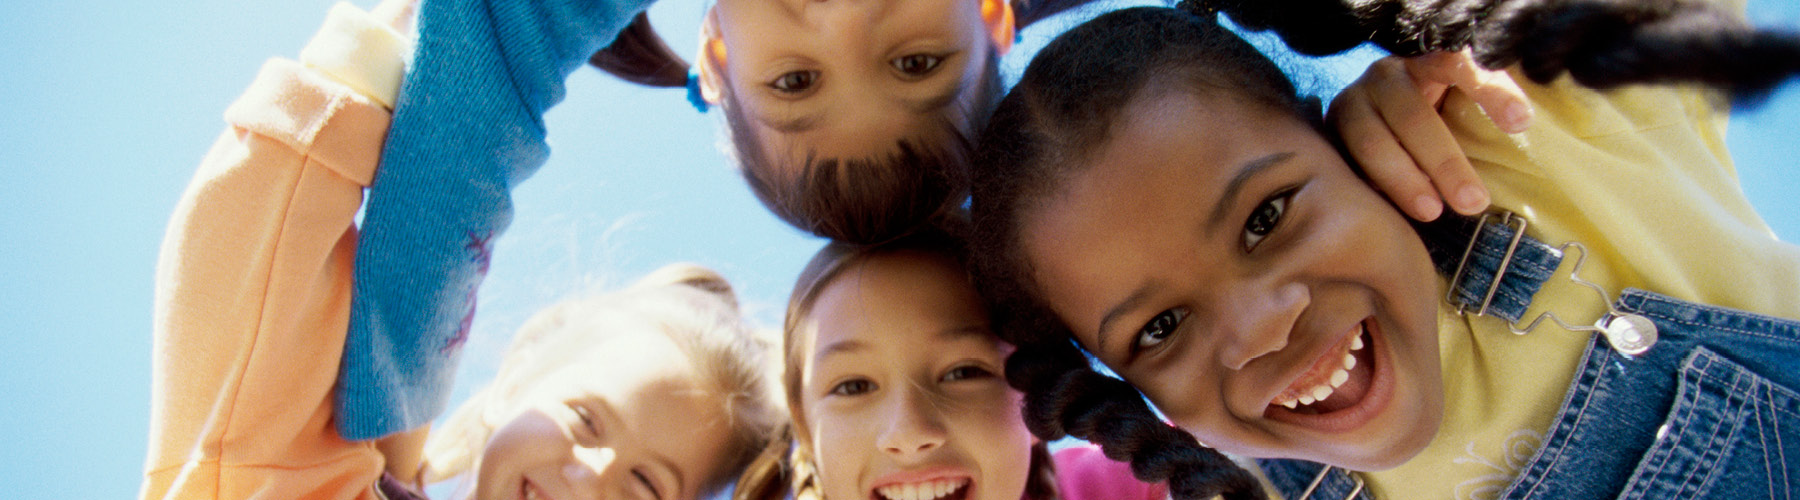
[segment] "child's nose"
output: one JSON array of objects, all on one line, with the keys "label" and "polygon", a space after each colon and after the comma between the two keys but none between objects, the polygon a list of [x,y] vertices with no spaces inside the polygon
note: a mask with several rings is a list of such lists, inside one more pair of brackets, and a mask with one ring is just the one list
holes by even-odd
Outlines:
[{"label": "child's nose", "polygon": [[935,449],[945,442],[946,436],[936,408],[921,390],[909,388],[899,392],[888,422],[878,439],[877,444],[884,452],[902,457],[914,455]]},{"label": "child's nose", "polygon": [[1231,370],[1240,370],[1254,359],[1279,350],[1285,346],[1300,315],[1310,303],[1310,292],[1302,283],[1286,283],[1268,287],[1246,288],[1230,295],[1233,307],[1221,310],[1234,312],[1226,319],[1229,330],[1223,333],[1228,335],[1226,343],[1220,353],[1222,363]]},{"label": "child's nose", "polygon": [[599,498],[609,469],[617,459],[617,451],[608,447],[578,447],[573,451],[574,461],[564,466],[563,471],[565,478],[580,497],[587,498]]}]

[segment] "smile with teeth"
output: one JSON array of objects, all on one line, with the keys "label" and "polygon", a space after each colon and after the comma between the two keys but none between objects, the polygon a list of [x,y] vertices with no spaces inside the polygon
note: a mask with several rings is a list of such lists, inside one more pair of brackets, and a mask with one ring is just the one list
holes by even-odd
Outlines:
[{"label": "smile with teeth", "polygon": [[1365,347],[1362,337],[1363,332],[1360,324],[1355,334],[1351,336],[1348,349],[1339,357],[1335,366],[1329,365],[1330,361],[1322,360],[1313,368],[1312,373],[1321,372],[1321,364],[1328,369],[1326,377],[1309,381],[1304,378],[1275,398],[1273,404],[1292,409],[1328,399],[1337,389],[1349,380],[1350,372],[1357,364],[1356,353]]},{"label": "smile with teeth", "polygon": [[876,492],[883,498],[887,500],[932,500],[945,497],[966,487],[969,483],[969,478],[955,478],[953,479],[941,479],[912,483],[894,484],[876,488]]}]

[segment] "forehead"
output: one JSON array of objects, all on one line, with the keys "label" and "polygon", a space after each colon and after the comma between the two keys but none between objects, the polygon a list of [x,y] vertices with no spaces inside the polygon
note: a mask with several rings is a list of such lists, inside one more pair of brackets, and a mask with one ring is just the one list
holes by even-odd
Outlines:
[{"label": "forehead", "polygon": [[633,394],[652,384],[666,387],[673,381],[699,379],[692,359],[666,334],[656,329],[660,327],[647,321],[640,324],[633,322],[616,322],[607,326],[625,330],[587,344],[554,346],[563,349],[572,349],[565,361],[568,366],[549,375],[544,383],[570,386],[572,390],[618,398]]},{"label": "forehead", "polygon": [[1207,261],[1197,250],[1197,243],[1205,239],[1204,222],[1238,165],[1277,148],[1284,134],[1270,133],[1280,126],[1269,114],[1235,100],[1206,98],[1167,88],[1148,87],[1122,111],[1102,144],[1067,168],[1067,175],[1022,217],[1021,244],[1040,292],[1087,346],[1103,312],[1138,287],[1185,266]]},{"label": "forehead", "polygon": [[983,306],[962,268],[945,257],[913,252],[900,252],[863,258],[841,271],[821,292],[810,314],[813,359],[850,345],[868,352],[901,357],[930,356],[934,347],[949,342],[977,345],[995,345],[1000,341],[991,334]]}]

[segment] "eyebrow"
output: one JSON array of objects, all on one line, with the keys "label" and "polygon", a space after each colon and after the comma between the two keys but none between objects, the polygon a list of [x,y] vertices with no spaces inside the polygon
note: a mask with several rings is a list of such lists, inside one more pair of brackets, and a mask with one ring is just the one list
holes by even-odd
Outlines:
[{"label": "eyebrow", "polygon": [[[1216,202],[1208,217],[1207,230],[1212,232],[1222,220],[1231,200],[1235,199],[1252,179],[1273,167],[1294,157],[1294,152],[1278,152],[1253,159],[1243,164],[1228,182]],[[1135,309],[1148,299],[1157,284],[1153,281],[1145,281],[1137,287],[1125,298],[1106,311],[1098,325],[1096,333],[1099,352],[1107,352],[1108,329],[1120,316]]]},{"label": "eyebrow", "polygon": [[660,492],[659,498],[681,498],[685,496],[686,488],[686,481],[682,470],[676,466],[674,462],[667,457],[658,453],[653,456],[653,460],[672,475],[675,483],[673,487],[675,491],[669,492]]},{"label": "eyebrow", "polygon": [[812,113],[786,119],[777,119],[758,114],[756,119],[763,124],[780,133],[789,134],[804,132],[817,127],[822,113]]},{"label": "eyebrow", "polygon": [[[946,342],[963,340],[972,337],[984,337],[992,334],[989,324],[983,323],[964,325],[942,329],[931,333],[929,339]],[[870,349],[870,345],[854,338],[830,343],[821,348],[814,357],[814,362],[818,363],[825,358],[835,355],[855,352]]]},{"label": "eyebrow", "polygon": [[1144,282],[1122,301],[1108,310],[1102,318],[1096,331],[1097,336],[1098,352],[1107,352],[1108,329],[1111,324],[1125,313],[1133,310],[1140,306],[1149,296],[1154,284],[1153,282]]},{"label": "eyebrow", "polygon": [[821,348],[814,357],[814,363],[818,363],[828,357],[835,355],[860,351],[868,349],[867,343],[852,339],[850,340],[842,340],[828,344]]},{"label": "eyebrow", "polygon": [[903,105],[914,113],[922,114],[931,113],[950,105],[955,101],[963,88],[959,85],[950,85],[940,92],[918,99],[900,99]]},{"label": "eyebrow", "polygon": [[1230,202],[1236,198],[1251,179],[1267,171],[1272,167],[1288,160],[1294,156],[1294,152],[1277,152],[1251,160],[1242,165],[1227,183],[1211,212],[1206,227],[1209,232],[1216,228],[1222,220]]}]

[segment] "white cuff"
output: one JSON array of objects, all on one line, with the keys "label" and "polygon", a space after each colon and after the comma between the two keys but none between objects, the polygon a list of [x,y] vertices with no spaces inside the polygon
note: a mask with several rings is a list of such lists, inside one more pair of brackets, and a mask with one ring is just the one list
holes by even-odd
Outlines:
[{"label": "white cuff", "polygon": [[374,19],[370,14],[348,3],[340,2],[332,7],[323,26],[300,53],[299,60],[305,65],[320,72],[368,97],[385,107],[392,109],[401,84],[412,42],[390,26]]}]

